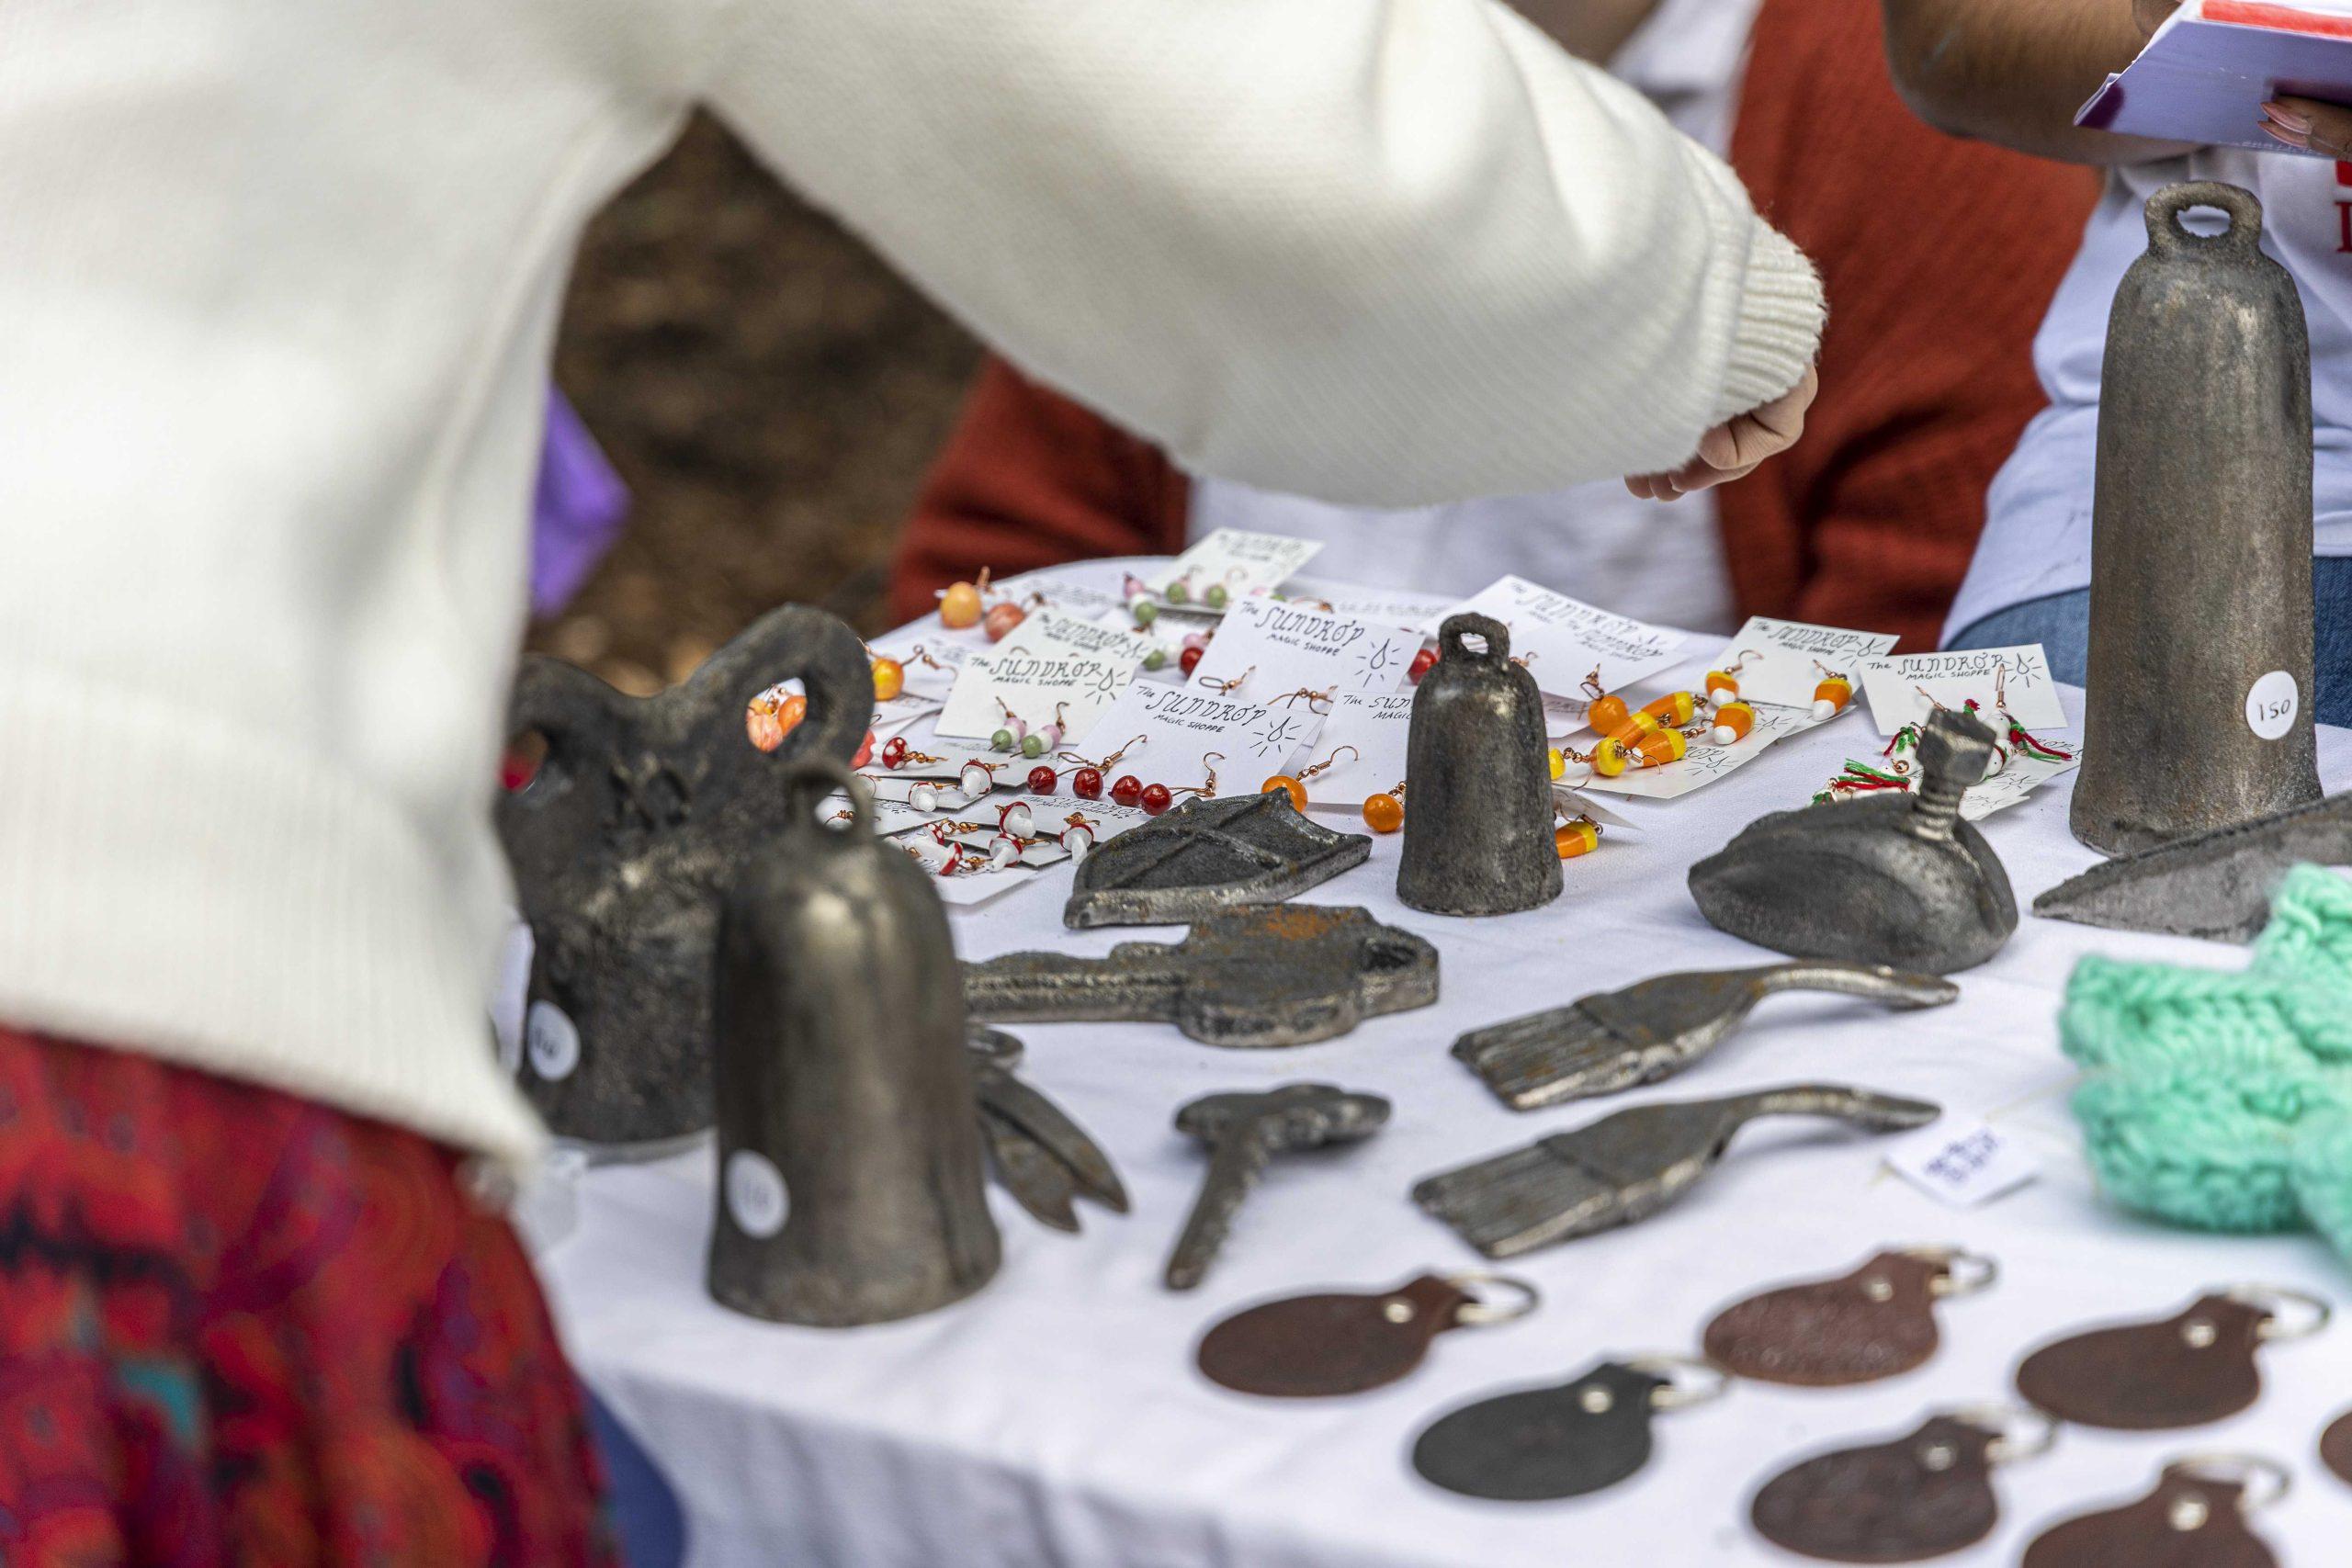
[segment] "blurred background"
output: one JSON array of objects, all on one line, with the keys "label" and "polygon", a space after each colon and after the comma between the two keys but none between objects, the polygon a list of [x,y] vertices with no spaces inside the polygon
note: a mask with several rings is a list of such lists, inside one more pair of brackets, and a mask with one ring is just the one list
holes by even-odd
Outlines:
[{"label": "blurred background", "polygon": [[821,604],[868,635],[885,629],[884,592],[888,555],[926,464],[944,436],[980,355],[976,344],[834,224],[784,190],[718,124],[705,118],[591,227],[575,269],[557,354],[557,381],[632,494],[628,527],[569,606],[532,626],[528,646],[587,666],[621,689],[643,694],[681,678],[757,614],[788,599]]}]

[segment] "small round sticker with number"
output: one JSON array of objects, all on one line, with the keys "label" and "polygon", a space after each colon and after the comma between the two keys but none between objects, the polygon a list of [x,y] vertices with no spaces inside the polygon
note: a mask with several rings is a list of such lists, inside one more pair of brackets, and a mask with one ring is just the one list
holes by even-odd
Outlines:
[{"label": "small round sticker with number", "polygon": [[726,1158],[723,1182],[725,1200],[730,1216],[740,1230],[752,1237],[763,1239],[776,1235],[784,1226],[787,1207],[785,1182],[776,1165],[756,1150],[740,1148]]},{"label": "small round sticker with number", "polygon": [[533,1003],[528,1010],[526,1032],[526,1052],[534,1070],[544,1081],[559,1081],[570,1076],[578,1066],[582,1050],[577,1029],[565,1012],[551,1002],[541,1000]]},{"label": "small round sticker with number", "polygon": [[2254,682],[2247,694],[2245,712],[2249,728],[2260,739],[2272,740],[2284,737],[2295,725],[2300,707],[2299,686],[2293,676],[2283,669],[2267,672]]}]

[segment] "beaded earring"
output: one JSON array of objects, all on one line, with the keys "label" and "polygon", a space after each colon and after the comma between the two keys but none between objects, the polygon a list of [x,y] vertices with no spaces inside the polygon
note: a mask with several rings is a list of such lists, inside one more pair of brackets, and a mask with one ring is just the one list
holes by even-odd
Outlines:
[{"label": "beaded earring", "polygon": [[1815,660],[1813,666],[1824,676],[1815,688],[1811,712],[1815,721],[1825,721],[1835,716],[1850,704],[1853,694],[1852,680],[1847,673],[1832,670],[1819,660]]},{"label": "beaded earring", "polygon": [[1723,669],[1707,671],[1702,685],[1707,698],[1711,703],[1726,704],[1741,695],[1738,677],[1746,663],[1752,659],[1759,659],[1763,656],[1755,650],[1742,649],[1736,653],[1734,660]]},{"label": "beaded earring", "polygon": [[1275,774],[1266,779],[1261,787],[1261,794],[1281,792],[1287,794],[1295,810],[1303,814],[1307,809],[1308,802],[1306,782],[1329,771],[1335,765],[1339,750],[1345,750],[1360,761],[1361,753],[1353,745],[1341,745],[1323,761],[1303,769],[1296,774]]},{"label": "beaded earring", "polygon": [[1367,797],[1362,807],[1363,819],[1375,833],[1387,834],[1400,830],[1404,820],[1406,783],[1400,781],[1392,790]]},{"label": "beaded earring", "polygon": [[1589,852],[1598,847],[1601,835],[1601,827],[1590,815],[1579,814],[1556,828],[1555,835],[1555,850],[1559,858],[1565,860],[1579,857]]},{"label": "beaded earring", "polygon": [[1091,761],[1075,752],[1064,751],[1057,752],[1057,760],[1079,764],[1069,778],[1072,794],[1083,799],[1099,799],[1104,792],[1104,775],[1133,748],[1147,741],[1148,735],[1139,734],[1099,761]]},{"label": "beaded earring", "polygon": [[1054,721],[1033,734],[1025,722],[1000,697],[998,703],[1007,723],[995,731],[990,738],[991,750],[999,751],[1019,750],[1023,757],[1033,760],[1041,758],[1059,744],[1066,728],[1067,702],[1056,704]]},{"label": "beaded earring", "polygon": [[[1141,785],[1137,790],[1136,802],[1148,815],[1156,816],[1162,814],[1172,807],[1177,796],[1190,795],[1205,800],[1216,797],[1217,784],[1216,763],[1225,760],[1223,752],[1213,752],[1203,756],[1205,776],[1203,785],[1170,787],[1159,783]],[[1114,784],[1114,798],[1117,799],[1120,787],[1131,782],[1134,775],[1126,775]]]}]

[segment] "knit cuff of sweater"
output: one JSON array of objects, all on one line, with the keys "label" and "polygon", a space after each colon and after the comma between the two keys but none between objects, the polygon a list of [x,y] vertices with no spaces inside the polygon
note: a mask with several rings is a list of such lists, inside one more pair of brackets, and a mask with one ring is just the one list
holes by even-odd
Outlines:
[{"label": "knit cuff of sweater", "polygon": [[1754,220],[1724,381],[1712,420],[1717,424],[1772,401],[1795,386],[1815,356],[1826,315],[1823,287],[1812,264],[1791,241],[1760,220]]}]

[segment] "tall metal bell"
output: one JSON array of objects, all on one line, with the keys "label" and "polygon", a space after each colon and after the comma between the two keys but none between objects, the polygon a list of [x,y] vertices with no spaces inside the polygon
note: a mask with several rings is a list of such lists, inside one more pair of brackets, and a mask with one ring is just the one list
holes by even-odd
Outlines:
[{"label": "tall metal bell", "polygon": [[[808,758],[786,773],[787,820],[727,896],[719,920],[715,993],[720,1200],[708,1256],[708,1291],[724,1306],[774,1321],[837,1327],[903,1318],[950,1303],[984,1286],[1000,1266],[1000,1238],[986,1204],[976,1093],[967,1051],[962,986],[944,909],[930,878],[901,851],[874,837],[868,787],[834,760]],[[854,820],[840,829],[819,821],[820,801],[834,789],[850,793]]]},{"label": "tall metal bell", "polygon": [[[804,753],[850,761],[872,719],[873,687],[865,647],[845,624],[810,606],[786,606],[760,618],[679,685],[649,698],[629,697],[573,665],[537,656],[524,660],[510,705],[510,735],[539,734],[548,752],[531,784],[499,799],[495,818],[534,941],[526,1048],[515,1066],[522,1088],[556,1134],[639,1155],[662,1152],[707,1129],[711,1115],[711,959],[720,894],[754,843],[770,835],[785,816],[779,782],[784,762]],[[797,677],[806,684],[808,711],[774,755],[759,751],[747,738],[745,712],[752,697],[776,682]]]},{"label": "tall metal bell", "polygon": [[[1450,616],[1440,628],[1441,656],[1416,690],[1408,735],[1407,805],[1397,892],[1404,904],[1428,913],[1495,916],[1540,907],[1559,895],[1564,882],[1553,833],[1554,816],[1541,694],[1530,672],[1510,661],[1509,629],[1490,617],[1466,613]],[[1473,650],[1464,641],[1465,633],[1482,639],[1483,650]]]},{"label": "tall metal bell", "polygon": [[[2069,816],[2075,838],[2109,854],[2136,852],[2182,835],[2245,821],[2320,798],[2313,724],[2312,464],[2309,348],[2303,312],[2290,274],[2260,252],[2261,206],[2246,189],[2200,181],[2166,186],[2146,203],[2149,251],[2128,270],[2114,299],[2104,360],[2098,439],[2085,754]],[[2220,209],[2230,220],[2226,233],[2203,238],[2181,224],[2190,209]]]}]

